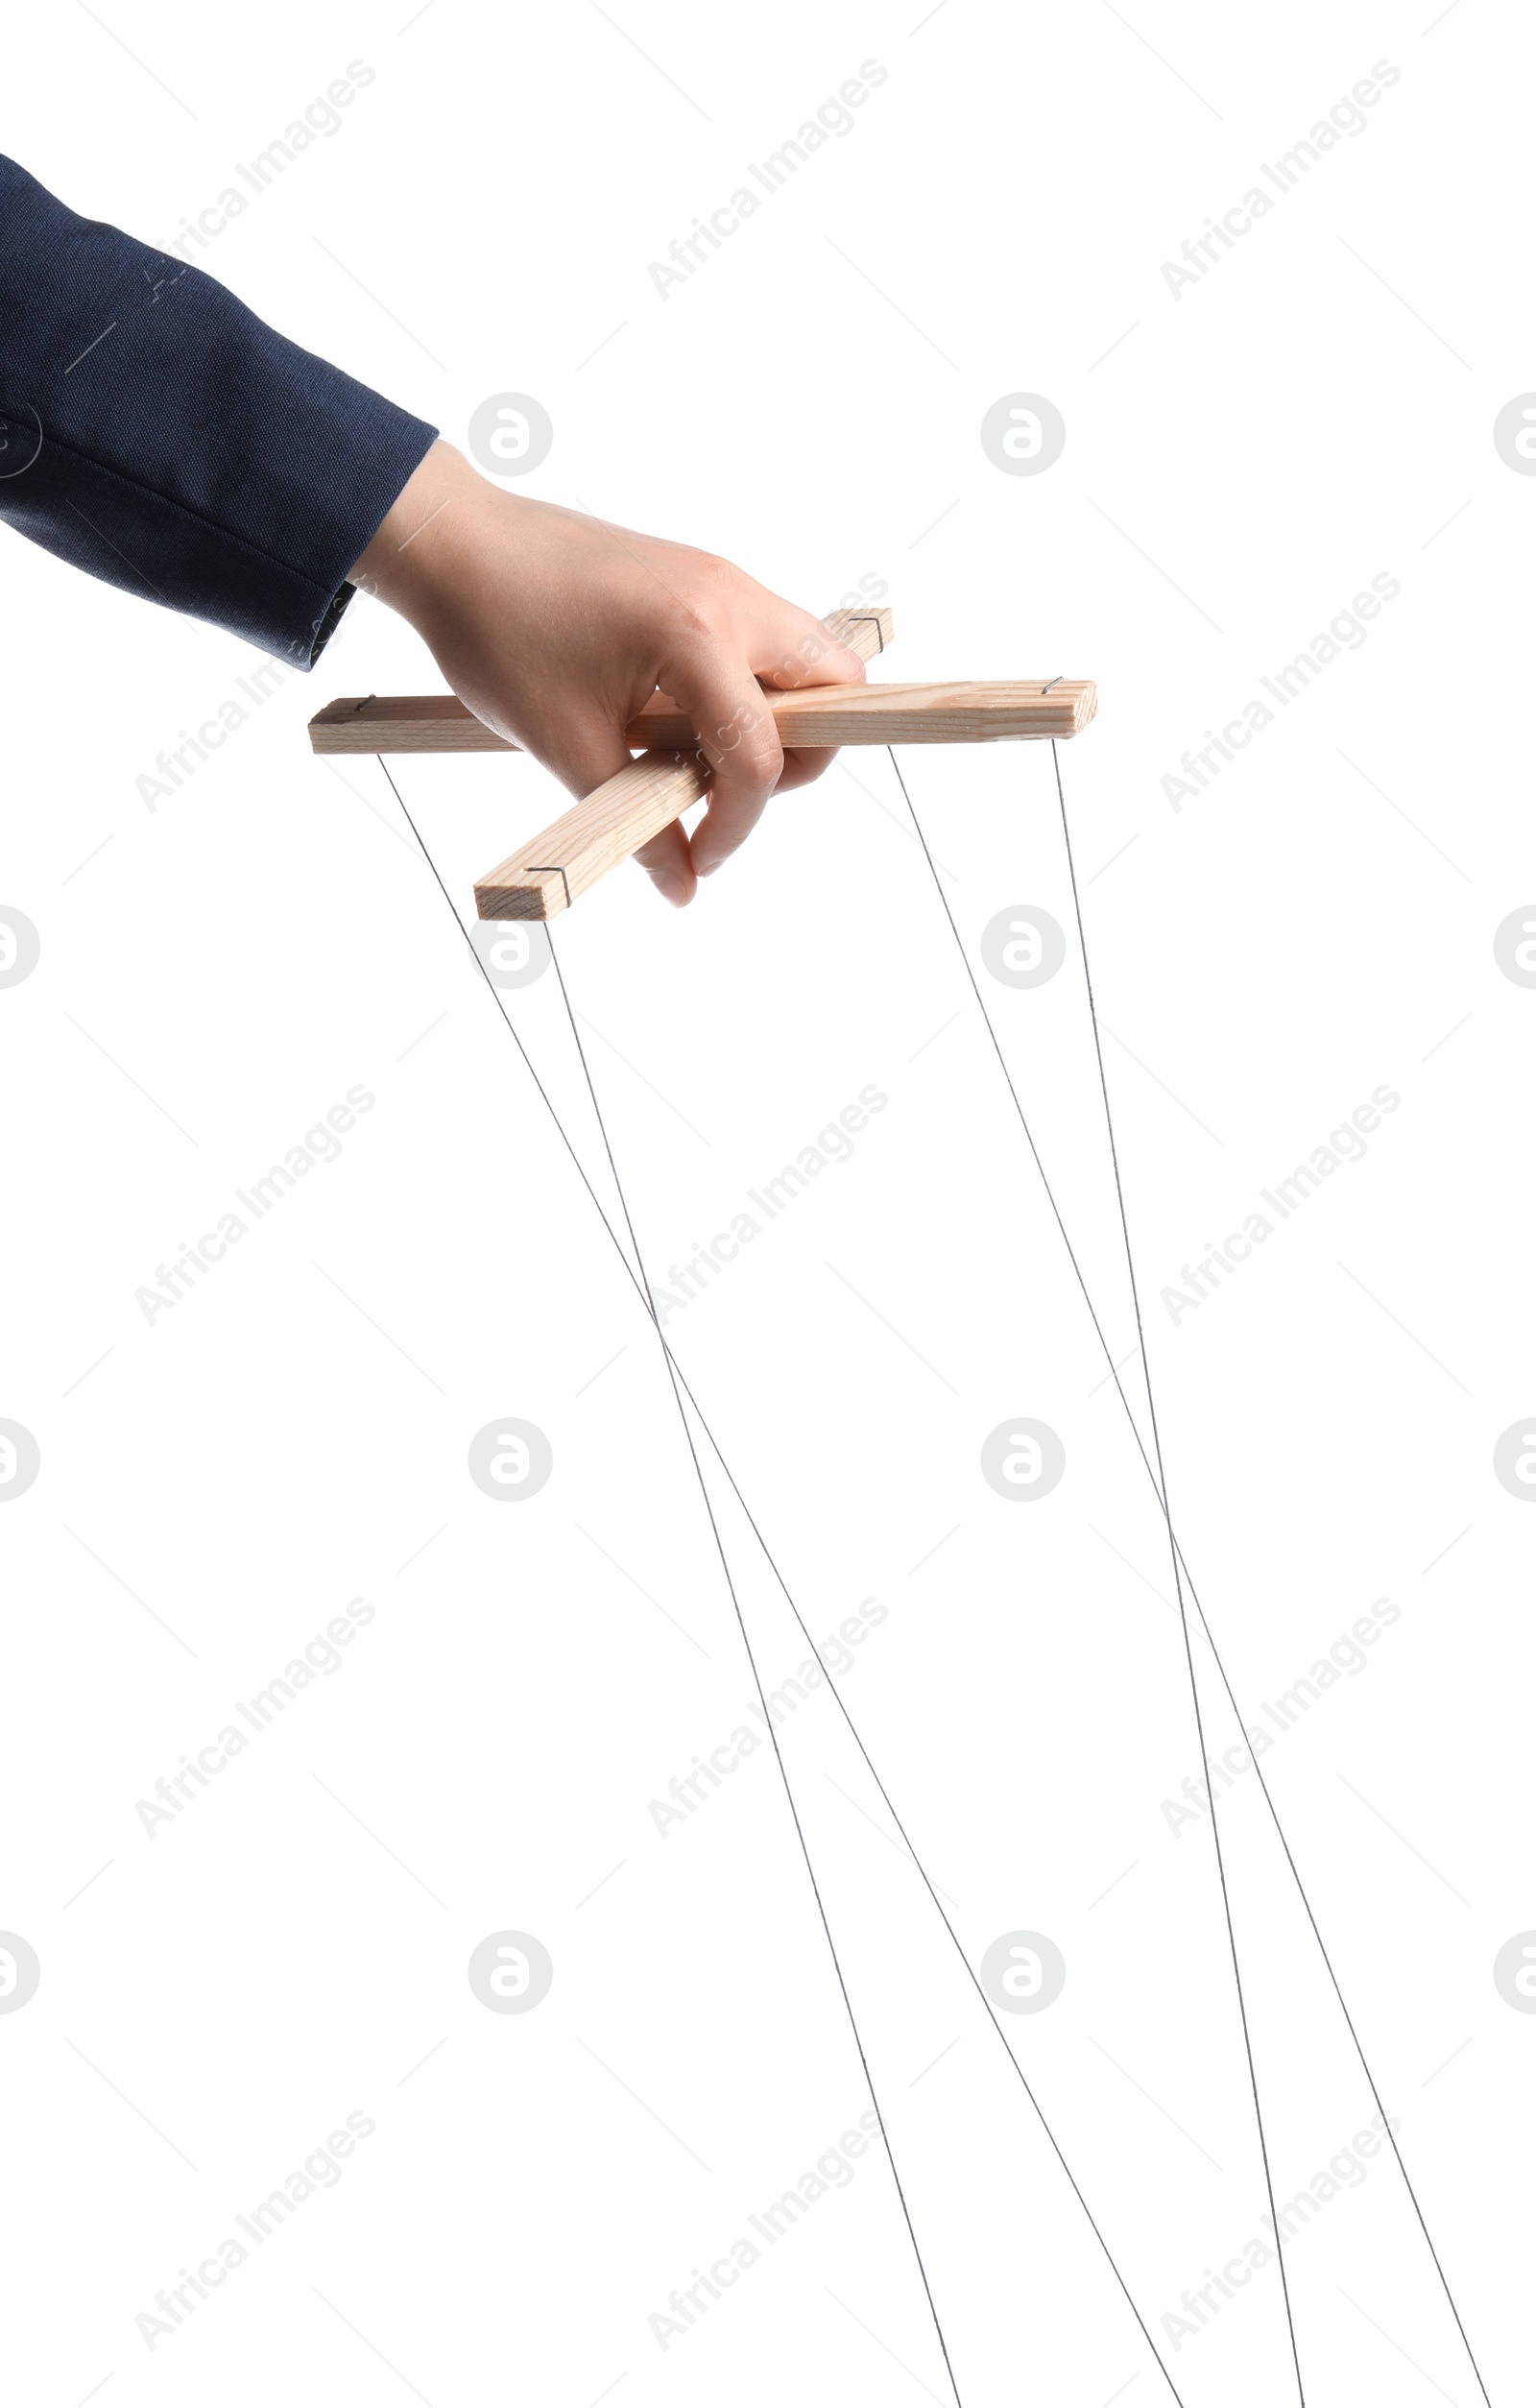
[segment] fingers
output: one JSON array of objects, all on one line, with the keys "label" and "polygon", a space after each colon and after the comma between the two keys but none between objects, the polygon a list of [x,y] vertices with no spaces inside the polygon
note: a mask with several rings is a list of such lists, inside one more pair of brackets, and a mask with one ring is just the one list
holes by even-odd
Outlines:
[{"label": "fingers", "polygon": [[785,751],[783,768],[775,790],[776,794],[781,794],[808,783],[820,777],[836,757],[836,749],[795,749]]},{"label": "fingers", "polygon": [[[578,800],[591,794],[617,772],[629,766],[633,759],[621,729],[594,720],[584,726],[562,725],[557,748],[545,739],[539,748],[545,765]],[[691,901],[697,887],[697,878],[690,855],[687,837],[680,821],[675,821],[638,850],[635,857],[646,869],[659,892],[671,903],[680,907]]]},{"label": "fingers", "polygon": [[825,684],[855,684],[865,682],[865,665],[858,655],[831,639],[818,622],[811,621],[808,632],[795,645],[763,664],[755,663],[756,675],[764,684],[781,690]]},{"label": "fingers", "polygon": [[734,649],[707,638],[688,643],[667,666],[660,682],[689,717],[700,741],[700,750],[713,773],[705,817],[694,831],[689,847],[693,867],[699,877],[708,876],[742,843],[760,815],[782,769],[783,756],[772,716],[748,662]]},{"label": "fingers", "polygon": [[674,821],[656,837],[638,850],[634,857],[647,871],[658,890],[666,901],[680,907],[691,901],[697,889],[697,876],[691,856],[688,839],[681,821]]},{"label": "fingers", "polygon": [[[676,821],[636,854],[635,858],[647,871],[663,899],[680,907],[692,901],[697,891],[699,874],[683,822]],[[819,778],[836,757],[833,749],[796,750],[783,753],[782,767],[772,792],[779,795]]]},{"label": "fingers", "polygon": [[[633,758],[621,729],[593,721],[569,733],[563,729],[559,753],[544,750],[544,762],[578,800],[594,792],[617,772],[632,765]],[[678,819],[637,850],[634,857],[645,868],[661,896],[678,907],[691,902],[698,883],[685,831]]]},{"label": "fingers", "polygon": [[[858,655],[831,639],[822,623],[764,591],[762,599],[773,606],[753,648],[753,665],[763,685],[780,690],[814,685],[864,683],[866,666]],[[784,793],[819,779],[835,757],[835,749],[793,749],[785,751],[775,792]]]},{"label": "fingers", "polygon": [[831,639],[821,621],[728,568],[701,640],[662,672],[660,682],[689,714],[714,774],[706,815],[693,831],[689,851],[697,876],[708,876],[745,840],[776,786],[787,789],[818,776],[831,756],[822,751],[788,767],[769,711],[762,707],[761,685],[781,691],[813,685],[863,683],[864,665],[856,654]]},{"label": "fingers", "polygon": [[810,685],[863,683],[866,671],[859,656],[834,640],[823,623],[761,587],[742,579],[743,590],[733,597],[732,620],[756,678],[776,688],[792,689]]}]

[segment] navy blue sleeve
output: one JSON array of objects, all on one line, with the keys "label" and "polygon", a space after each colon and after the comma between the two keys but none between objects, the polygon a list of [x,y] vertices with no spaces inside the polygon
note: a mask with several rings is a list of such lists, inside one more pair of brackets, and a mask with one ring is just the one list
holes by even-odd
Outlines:
[{"label": "navy blue sleeve", "polygon": [[140,596],[222,626],[302,669],[312,665],[354,592],[346,577],[435,438],[436,430],[272,330],[214,278],[106,225],[76,216],[14,163],[0,157],[0,518],[69,563]]}]

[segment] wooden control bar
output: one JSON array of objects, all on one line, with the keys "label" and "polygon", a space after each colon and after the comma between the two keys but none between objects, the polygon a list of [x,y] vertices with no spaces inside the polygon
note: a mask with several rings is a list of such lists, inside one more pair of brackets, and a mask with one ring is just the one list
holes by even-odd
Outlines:
[{"label": "wooden control bar", "polygon": [[[657,695],[627,728],[626,741],[646,752],[480,879],[474,890],[480,919],[549,919],[649,841],[707,792],[708,776],[690,721],[668,697]],[[791,692],[764,689],[763,700],[785,748],[1065,739],[1081,732],[1094,717],[1097,694],[1092,681],[1052,680],[804,686]],[[482,724],[452,695],[345,698],[329,704],[309,722],[312,748],[319,754],[515,751],[518,749]],[[865,661],[876,657],[893,640],[892,614],[875,610],[829,614],[827,631]]]}]

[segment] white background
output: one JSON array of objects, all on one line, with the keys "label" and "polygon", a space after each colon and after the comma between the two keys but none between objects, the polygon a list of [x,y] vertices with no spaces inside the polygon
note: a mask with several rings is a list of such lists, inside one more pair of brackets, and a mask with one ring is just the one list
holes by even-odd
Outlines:
[{"label": "white background", "polygon": [[[528,490],[724,552],[819,611],[884,587],[899,624],[891,673],[1099,681],[1098,724],[1063,752],[1065,777],[1173,1508],[1227,1671],[1250,1721],[1386,1597],[1401,1608],[1350,1674],[1264,1759],[1275,1799],[1493,2400],[1528,2397],[1530,2057],[1536,2027],[1492,1979],[1511,1936],[1533,1925],[1528,1764],[1530,1514],[1493,1476],[1496,1440],[1532,1409],[1527,1263],[1533,993],[1495,961],[1494,927],[1535,895],[1525,679],[1532,487],[1492,441],[1496,413],[1534,383],[1527,262],[1529,20],[1494,5],[68,9],[11,30],[0,142],[57,193],[153,242],[171,237],[360,58],[376,70],[339,131],[316,143],[199,260],[285,331],[464,441],[470,412],[498,392],[536,396],[556,428]],[[543,2404],[951,2396],[888,2169],[876,2150],[666,2348],[647,2322],[869,2111],[869,2099],[782,1792],[765,1748],[663,1838],[648,1803],[744,1721],[752,1680],[652,1331],[375,764],[311,758],[306,716],[336,693],[424,690],[442,682],[401,622],[353,608],[317,671],[292,679],[172,797],[147,808],[134,783],[250,676],[256,657],[8,540],[3,903],[41,935],[39,966],[1,995],[8,1207],[0,1411],[36,1436],[41,1471],[2,1516],[8,1834],[0,1925],[26,1937],[43,1979],[27,2009],[0,2021],[16,2396],[51,2407],[229,2399]],[[1019,1929],[1047,1935],[1068,1983],[1047,2011],[1001,2018],[1011,2045],[1180,2393],[1191,2404],[1296,2396],[1273,2264],[1190,2334],[1164,2318],[1260,2230],[1266,2206],[1207,1817],[1174,1834],[1163,1803],[1199,1765],[1165,1534],[886,758],[846,757],[771,813],[749,850],[675,916],[636,873],[607,882],[556,930],[642,1249],[655,1279],[864,1089],[888,1107],[667,1331],[814,1636],[880,1601],[844,1694],[970,1959]],[[966,2408],[1171,2396],[824,1689],[783,1731],[786,1759]],[[1287,2259],[1308,2399],[1472,2406],[1479,2393],[1388,2157],[1318,2209]],[[1224,1794],[1231,1885],[1277,2194],[1293,2199],[1375,2112],[1251,1774]],[[1018,993],[977,974],[1116,1361],[1135,1344],[1076,943],[1046,986]],[[1050,759],[1042,748],[908,753],[902,762],[972,962],[981,928],[1018,903],[1072,925]],[[413,760],[400,787],[464,911],[474,877],[563,807],[527,760]],[[147,1323],[134,1293],[359,1083],[375,1106],[319,1167],[169,1312]],[[1212,1296],[1175,1322],[1159,1296],[1380,1086],[1402,1098],[1347,1163]],[[1403,590],[1272,726],[1176,812],[1163,781],[1380,573]],[[152,1839],[134,1812],[358,1595],[377,1609],[348,1651]],[[135,2322],[354,2110],[376,2131],[248,2262],[150,2348]],[[888,70],[793,181],[663,300],[647,272],[864,62]],[[1401,71],[1368,113],[1233,251],[1175,298],[1161,271],[1382,60]],[[505,999],[599,1192],[599,1147],[552,976]],[[507,1505],[471,1483],[468,1440],[494,1416],[546,1432],[555,1474],[538,1497]],[[982,413],[1003,394],[1049,397],[1068,431],[1043,476],[1005,476],[984,456]],[[489,1933],[532,1932],[555,1967],[547,1999],[525,2014],[490,2013],[465,1977]],[[1061,1433],[1067,1473],[1021,1508],[982,1482],[982,1438],[1008,1415]],[[742,1608],[770,1682],[808,1653],[738,1519],[721,1506]],[[1202,1646],[1209,1736],[1235,1737]]]}]

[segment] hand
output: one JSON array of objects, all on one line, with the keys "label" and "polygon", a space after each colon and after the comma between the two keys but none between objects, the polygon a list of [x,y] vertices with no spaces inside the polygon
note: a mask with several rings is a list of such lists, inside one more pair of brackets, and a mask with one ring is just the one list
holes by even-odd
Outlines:
[{"label": "hand", "polygon": [[748,835],[771,794],[815,779],[833,757],[829,751],[782,751],[759,687],[863,682],[864,666],[812,617],[715,556],[609,525],[577,512],[507,493],[479,476],[453,447],[439,441],[413,475],[351,573],[352,582],[400,611],[423,638],[453,691],[487,725],[534,755],[576,796],[586,796],[632,759],[623,732],[658,689],[687,712],[713,773],[706,813],[690,839],[677,821],[636,854],[666,899],[683,905]]}]

